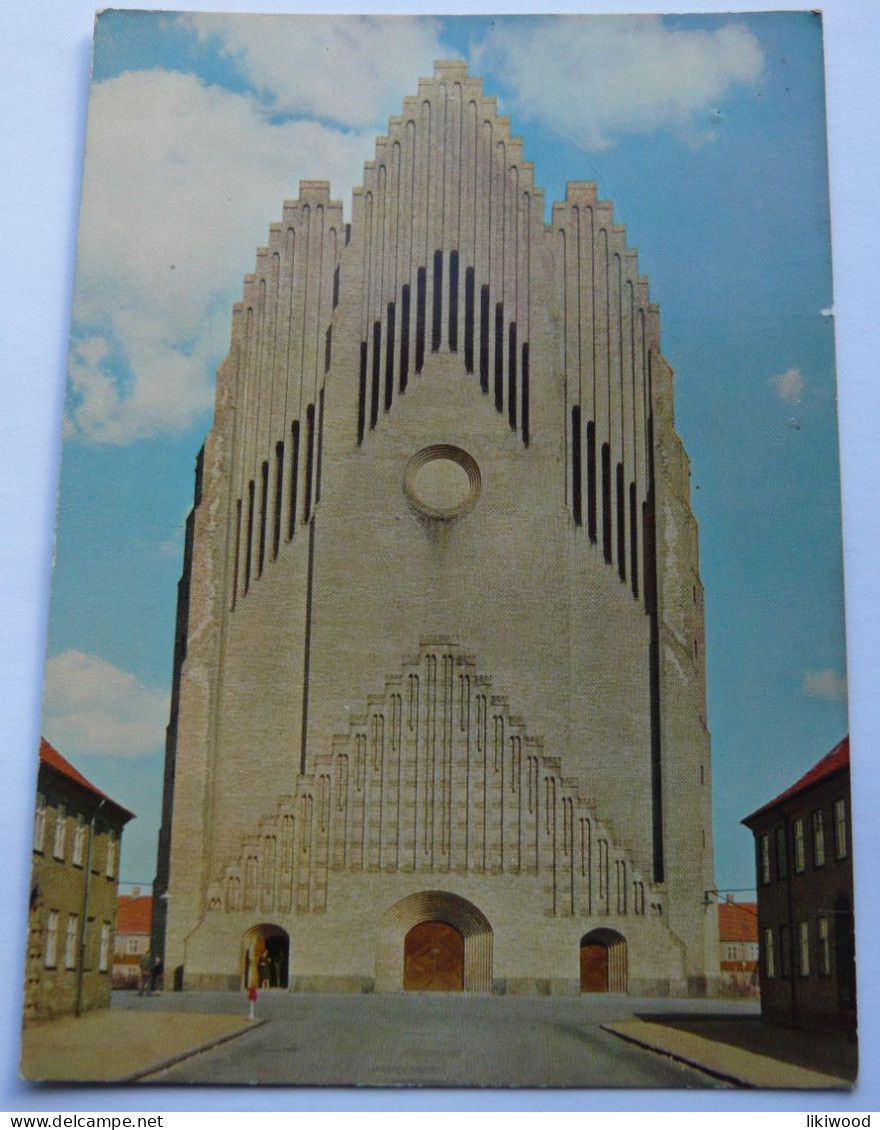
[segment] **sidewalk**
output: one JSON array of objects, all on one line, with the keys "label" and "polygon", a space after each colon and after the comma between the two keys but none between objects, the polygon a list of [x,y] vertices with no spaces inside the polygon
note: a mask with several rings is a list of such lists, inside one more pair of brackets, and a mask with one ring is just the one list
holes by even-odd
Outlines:
[{"label": "sidewalk", "polygon": [[601,1025],[604,1029],[632,1043],[704,1071],[734,1085],[755,1088],[816,1089],[847,1089],[854,1085],[857,1067],[857,1054],[854,1046],[835,1033],[821,1035],[762,1024],[758,1018],[688,1017],[663,1016],[655,1018],[629,1018]]},{"label": "sidewalk", "polygon": [[30,1024],[23,1030],[20,1069],[22,1077],[31,1081],[61,1082],[66,1081],[116,1083],[133,1082],[141,1077],[234,1038],[261,1025],[263,1020],[249,1021],[241,1016],[193,1013],[100,1009],[76,1018],[72,1016]]}]

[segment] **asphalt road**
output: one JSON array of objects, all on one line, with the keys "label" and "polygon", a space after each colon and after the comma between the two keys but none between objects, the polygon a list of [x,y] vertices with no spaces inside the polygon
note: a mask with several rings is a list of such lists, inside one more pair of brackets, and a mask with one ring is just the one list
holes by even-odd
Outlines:
[{"label": "asphalt road", "polygon": [[[356,994],[291,994],[273,991],[261,993],[256,1013],[269,1022],[238,1038],[144,1079],[144,1083],[182,1084],[395,1085],[530,1087],[631,1087],[714,1088],[720,1085],[706,1075],[629,1044],[601,1030],[600,1023],[645,1011],[693,1009],[698,1002],[638,1000],[626,997],[491,997],[438,993]],[[169,1010],[247,1013],[244,994],[182,994],[139,1000],[134,994],[119,994],[113,1006]]]}]

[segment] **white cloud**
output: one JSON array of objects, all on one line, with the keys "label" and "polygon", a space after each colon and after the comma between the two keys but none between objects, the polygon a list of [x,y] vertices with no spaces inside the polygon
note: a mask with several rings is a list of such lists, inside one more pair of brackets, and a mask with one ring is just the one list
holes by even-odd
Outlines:
[{"label": "white cloud", "polygon": [[244,77],[269,101],[274,111],[315,117],[355,129],[374,127],[384,131],[388,115],[399,112],[403,94],[414,93],[416,78],[433,73],[433,60],[446,53],[439,43],[439,25],[436,20],[403,16],[264,16],[197,13],[179,15],[176,20],[224,55],[234,59]]},{"label": "white cloud", "polygon": [[790,368],[784,372],[771,377],[769,383],[776,391],[780,399],[789,405],[796,405],[800,403],[804,392],[804,379],[799,368]]},{"label": "white cloud", "polygon": [[836,700],[845,699],[847,692],[847,678],[830,668],[817,671],[804,671],[802,692],[805,696],[830,700]]},{"label": "white cloud", "polygon": [[756,82],[764,63],[758,40],[744,27],[731,23],[712,31],[667,28],[659,16],[603,16],[586,19],[563,15],[533,25],[499,23],[473,53],[472,62],[477,71],[486,64],[503,77],[513,104],[522,118],[543,121],[558,133],[589,149],[606,148],[621,134],[643,134],[667,127],[693,141],[712,137],[712,130],[696,123],[715,108],[734,84]]},{"label": "white cloud", "polygon": [[145,686],[132,674],[119,669],[99,657],[74,650],[69,650],[47,660],[43,725],[46,738],[67,756],[90,754],[111,754],[119,756],[134,756],[151,752],[163,746],[170,698],[165,690]]},{"label": "white cloud", "polygon": [[330,179],[333,196],[347,204],[352,187],[362,180],[363,161],[372,155],[373,132],[346,132],[309,121],[273,123],[254,97],[204,85],[193,75],[153,71],[126,73],[95,85],[91,99],[74,311],[75,333],[70,366],[71,392],[65,431],[87,441],[121,443],[187,427],[213,403],[214,372],[228,346],[232,303],[240,298],[243,275],[253,269],[256,248],[267,243],[269,222],[280,219],[283,199],[297,196],[299,179]]}]

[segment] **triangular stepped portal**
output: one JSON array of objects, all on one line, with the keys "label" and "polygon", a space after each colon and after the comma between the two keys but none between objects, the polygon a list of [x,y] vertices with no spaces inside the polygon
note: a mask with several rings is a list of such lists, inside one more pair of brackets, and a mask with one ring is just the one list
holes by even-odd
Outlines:
[{"label": "triangular stepped portal", "polygon": [[261,914],[319,912],[327,909],[329,876],[333,872],[416,872],[428,874],[526,875],[540,875],[546,914],[579,917],[645,915],[647,883],[624,848],[615,843],[610,822],[599,820],[593,803],[580,795],[578,779],[563,775],[560,759],[544,754],[541,741],[528,735],[522,718],[511,712],[506,697],[495,694],[491,677],[478,673],[473,657],[445,638],[423,639],[419,655],[405,660],[399,674],[386,676],[384,692],[368,696],[365,712],[350,717],[347,734],[334,736],[331,750],[317,756],[313,773],[297,776],[295,794],[280,797],[275,815],[265,817],[207,893],[208,911],[260,910]]}]

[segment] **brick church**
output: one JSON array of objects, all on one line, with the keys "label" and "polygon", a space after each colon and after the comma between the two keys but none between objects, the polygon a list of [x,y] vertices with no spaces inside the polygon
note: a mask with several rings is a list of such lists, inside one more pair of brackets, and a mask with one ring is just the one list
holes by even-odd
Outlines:
[{"label": "brick church", "polygon": [[358,991],[444,990],[507,993],[703,994],[717,988],[717,919],[706,893],[714,887],[709,733],[706,726],[703,598],[687,458],[674,427],[672,371],[660,352],[659,316],[626,235],[592,183],[572,182],[546,223],[544,196],[508,122],[461,62],[441,62],[390,122],[353,196],[350,224],[325,181],[305,181],[274,224],[234,310],[230,351],[219,371],[214,422],[199,458],[180,589],[156,899],[156,944],[177,987]]}]

